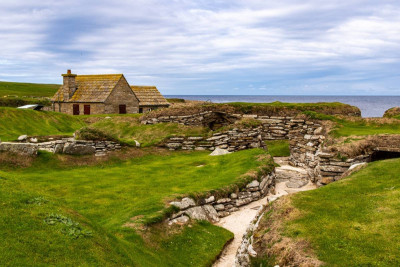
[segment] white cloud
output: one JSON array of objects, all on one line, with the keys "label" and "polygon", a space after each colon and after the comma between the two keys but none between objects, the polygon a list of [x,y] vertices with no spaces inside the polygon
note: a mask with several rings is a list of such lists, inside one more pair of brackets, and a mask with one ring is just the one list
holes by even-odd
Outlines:
[{"label": "white cloud", "polygon": [[[53,82],[57,81],[60,72],[67,68],[72,68],[80,73],[123,72],[132,80],[140,82],[160,82],[162,86],[171,91],[175,88],[193,86],[193,92],[201,92],[207,83],[224,89],[237,87],[234,82],[244,82],[243,77],[249,76],[249,80],[257,78],[264,85],[257,87],[264,91],[269,87],[268,83],[273,76],[280,80],[285,75],[294,81],[320,85],[320,79],[313,74],[326,75],[321,79],[327,83],[333,83],[338,80],[356,83],[371,76],[375,72],[383,73],[387,68],[387,75],[393,75],[392,70],[400,55],[400,7],[395,1],[364,1],[358,0],[321,2],[316,0],[268,2],[259,0],[213,1],[192,1],[178,0],[166,2],[154,0],[148,1],[114,1],[112,5],[106,1],[88,1],[84,3],[76,0],[66,2],[42,1],[38,4],[28,1],[5,1],[0,4],[0,80],[24,72],[27,79],[49,79]],[[357,73],[357,79],[353,81],[351,73]],[[263,73],[267,73],[269,78],[263,78]],[[334,72],[338,69],[343,70],[338,74]]]}]

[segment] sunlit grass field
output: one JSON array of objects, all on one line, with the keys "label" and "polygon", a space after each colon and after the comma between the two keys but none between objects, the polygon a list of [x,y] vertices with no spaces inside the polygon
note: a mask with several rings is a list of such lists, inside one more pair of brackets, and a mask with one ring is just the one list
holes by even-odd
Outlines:
[{"label": "sunlit grass field", "polygon": [[[259,155],[265,155],[264,150],[254,149],[217,157],[210,157],[207,152],[182,153],[176,152],[166,155],[149,155],[124,161],[116,160],[92,166],[75,167],[62,164],[56,156],[42,152],[32,167],[13,169],[9,167],[0,172],[0,204],[2,208],[0,215],[0,235],[5,242],[0,242],[0,265],[40,265],[44,264],[57,265],[156,266],[209,266],[233,234],[225,230],[207,223],[196,223],[191,227],[169,234],[156,227],[144,231],[123,225],[136,225],[140,228],[146,222],[155,221],[162,216],[167,202],[178,197],[221,188],[238,182],[240,176],[267,163],[268,159],[258,160]],[[48,220],[56,216],[61,221],[48,225]],[[64,217],[71,219],[72,223],[65,222]],[[78,162],[81,157],[75,157]]]}]

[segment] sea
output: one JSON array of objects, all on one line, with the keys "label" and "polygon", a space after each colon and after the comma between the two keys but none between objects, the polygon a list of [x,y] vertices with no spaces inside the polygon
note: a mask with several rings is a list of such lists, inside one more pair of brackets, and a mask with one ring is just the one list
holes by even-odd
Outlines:
[{"label": "sea", "polygon": [[272,96],[264,95],[166,95],[167,98],[181,98],[189,100],[196,100],[209,101],[215,103],[242,102],[263,103],[267,103],[276,101],[294,103],[306,103],[329,102],[339,102],[357,106],[361,111],[363,117],[382,117],[386,110],[393,107],[400,106],[400,96],[304,96],[276,95]]}]

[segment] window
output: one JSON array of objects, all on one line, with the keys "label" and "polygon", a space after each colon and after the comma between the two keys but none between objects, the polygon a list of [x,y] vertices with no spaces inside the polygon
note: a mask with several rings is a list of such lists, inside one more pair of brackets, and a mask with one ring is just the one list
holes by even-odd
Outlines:
[{"label": "window", "polygon": [[127,113],[126,110],[126,105],[119,105],[119,114],[126,114]]},{"label": "window", "polygon": [[79,115],[80,113],[79,104],[73,104],[73,115]]},{"label": "window", "polygon": [[84,115],[90,115],[90,105],[84,105]]},{"label": "window", "polygon": [[143,113],[143,108],[139,108],[139,113]]}]

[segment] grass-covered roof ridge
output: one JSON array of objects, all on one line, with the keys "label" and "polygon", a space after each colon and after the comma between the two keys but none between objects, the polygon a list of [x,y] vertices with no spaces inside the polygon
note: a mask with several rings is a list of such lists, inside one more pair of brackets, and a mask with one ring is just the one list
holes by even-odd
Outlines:
[{"label": "grass-covered roof ridge", "polygon": [[222,103],[205,103],[196,105],[172,107],[168,109],[158,110],[148,113],[144,118],[153,118],[161,116],[170,116],[191,115],[206,111],[211,111],[241,114],[253,114],[265,116],[294,116],[305,111],[312,111],[328,115],[360,116],[361,116],[361,112],[359,108],[350,105],[337,102],[306,103],[285,103],[277,101],[270,103],[246,103],[242,102]]}]

